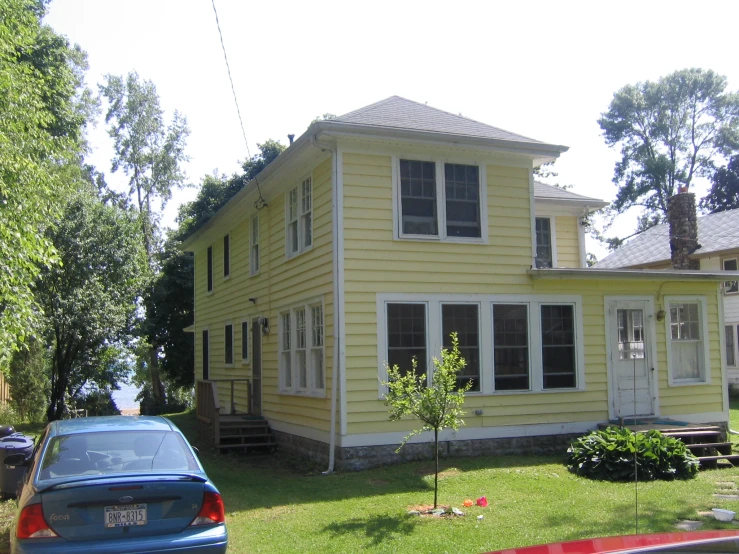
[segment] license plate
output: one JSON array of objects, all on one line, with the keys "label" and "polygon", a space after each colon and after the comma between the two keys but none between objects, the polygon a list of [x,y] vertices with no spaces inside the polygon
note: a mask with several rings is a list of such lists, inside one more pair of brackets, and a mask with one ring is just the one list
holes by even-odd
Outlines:
[{"label": "license plate", "polygon": [[117,527],[138,526],[147,524],[147,504],[132,504],[134,505],[114,506],[106,506],[104,509],[104,519],[106,528]]}]

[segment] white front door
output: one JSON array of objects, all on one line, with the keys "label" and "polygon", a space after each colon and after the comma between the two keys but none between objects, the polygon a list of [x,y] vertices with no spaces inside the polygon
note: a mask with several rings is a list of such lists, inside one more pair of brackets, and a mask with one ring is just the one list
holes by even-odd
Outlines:
[{"label": "white front door", "polygon": [[611,373],[611,399],[614,417],[618,418],[636,416],[651,416],[655,414],[654,405],[653,382],[654,378],[653,365],[649,343],[652,339],[649,332],[648,317],[648,309],[649,303],[645,300],[633,300],[619,299],[610,301],[608,313],[609,321],[609,334],[607,344]]}]

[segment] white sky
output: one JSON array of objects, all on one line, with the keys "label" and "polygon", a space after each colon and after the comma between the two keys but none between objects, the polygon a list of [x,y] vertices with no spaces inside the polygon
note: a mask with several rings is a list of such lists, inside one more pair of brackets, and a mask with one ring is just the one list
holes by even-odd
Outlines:
[{"label": "white sky", "polygon": [[[272,137],[286,144],[288,133],[302,134],[313,118],[327,112],[339,115],[395,94],[540,140],[571,147],[556,163],[557,183],[574,185],[574,192],[611,201],[617,191],[611,179],[617,152],[606,147],[596,121],[620,87],[694,66],[713,70],[728,77],[730,90],[739,88],[736,23],[739,18],[739,1],[693,1],[543,2],[523,1],[375,1],[356,2],[215,0],[251,154],[258,153],[256,144]],[[215,169],[231,175],[246,155],[210,0],[53,0],[46,22],[87,51],[90,65],[87,82],[94,87],[108,74],[124,75],[133,70],[155,83],[168,119],[175,108],[186,115],[192,132],[188,142],[188,175],[193,184]],[[126,180],[110,175],[111,144],[101,123],[90,135],[94,151],[90,160],[115,184]],[[165,215],[164,224],[173,225],[177,205],[194,197],[195,189],[177,192]],[[634,228],[634,218],[625,216],[616,229],[622,237]]]}]

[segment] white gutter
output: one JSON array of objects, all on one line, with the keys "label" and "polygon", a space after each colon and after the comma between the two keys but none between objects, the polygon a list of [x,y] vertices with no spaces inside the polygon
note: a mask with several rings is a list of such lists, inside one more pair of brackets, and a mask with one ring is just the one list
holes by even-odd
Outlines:
[{"label": "white gutter", "polygon": [[536,269],[531,268],[526,272],[534,279],[551,279],[555,280],[584,279],[638,279],[683,281],[687,280],[704,281],[721,281],[734,280],[739,276],[739,272],[710,272],[694,270],[614,269],[584,268],[558,268]]},{"label": "white gutter", "polygon": [[334,472],[335,458],[337,398],[340,349],[340,300],[339,279],[340,273],[339,246],[339,215],[338,164],[338,148],[322,144],[317,141],[314,134],[311,138],[311,144],[318,149],[331,152],[332,156],[332,220],[333,224],[332,233],[333,263],[333,349],[330,428],[329,433],[329,457],[328,468],[322,474],[327,475]]}]

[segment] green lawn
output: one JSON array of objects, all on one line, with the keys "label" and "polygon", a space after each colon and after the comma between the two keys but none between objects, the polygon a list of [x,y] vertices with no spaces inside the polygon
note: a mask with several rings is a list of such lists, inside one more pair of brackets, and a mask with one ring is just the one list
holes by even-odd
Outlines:
[{"label": "green lawn", "polygon": [[[278,453],[274,456],[220,455],[203,446],[195,434],[193,415],[176,415],[171,417],[201,450],[201,458],[209,474],[224,495],[230,538],[230,553],[271,552],[353,552],[364,549],[376,552],[437,552],[472,553],[538,543],[635,532],[635,485],[593,482],[570,475],[556,458],[505,456],[445,460],[440,487],[440,501],[462,508],[463,499],[486,495],[490,506],[468,508],[466,517],[451,519],[412,516],[407,514],[409,507],[433,502],[433,475],[430,462],[407,464],[357,473],[321,475],[322,467],[307,467]],[[679,519],[703,520],[705,529],[737,527],[698,514],[717,506],[739,511],[739,502],[714,499],[713,495],[718,489],[739,488],[739,468],[702,472],[692,481],[638,484],[639,532],[672,531]],[[11,525],[14,501],[0,503],[0,524]],[[732,410],[733,428],[739,428],[739,404]]]}]

